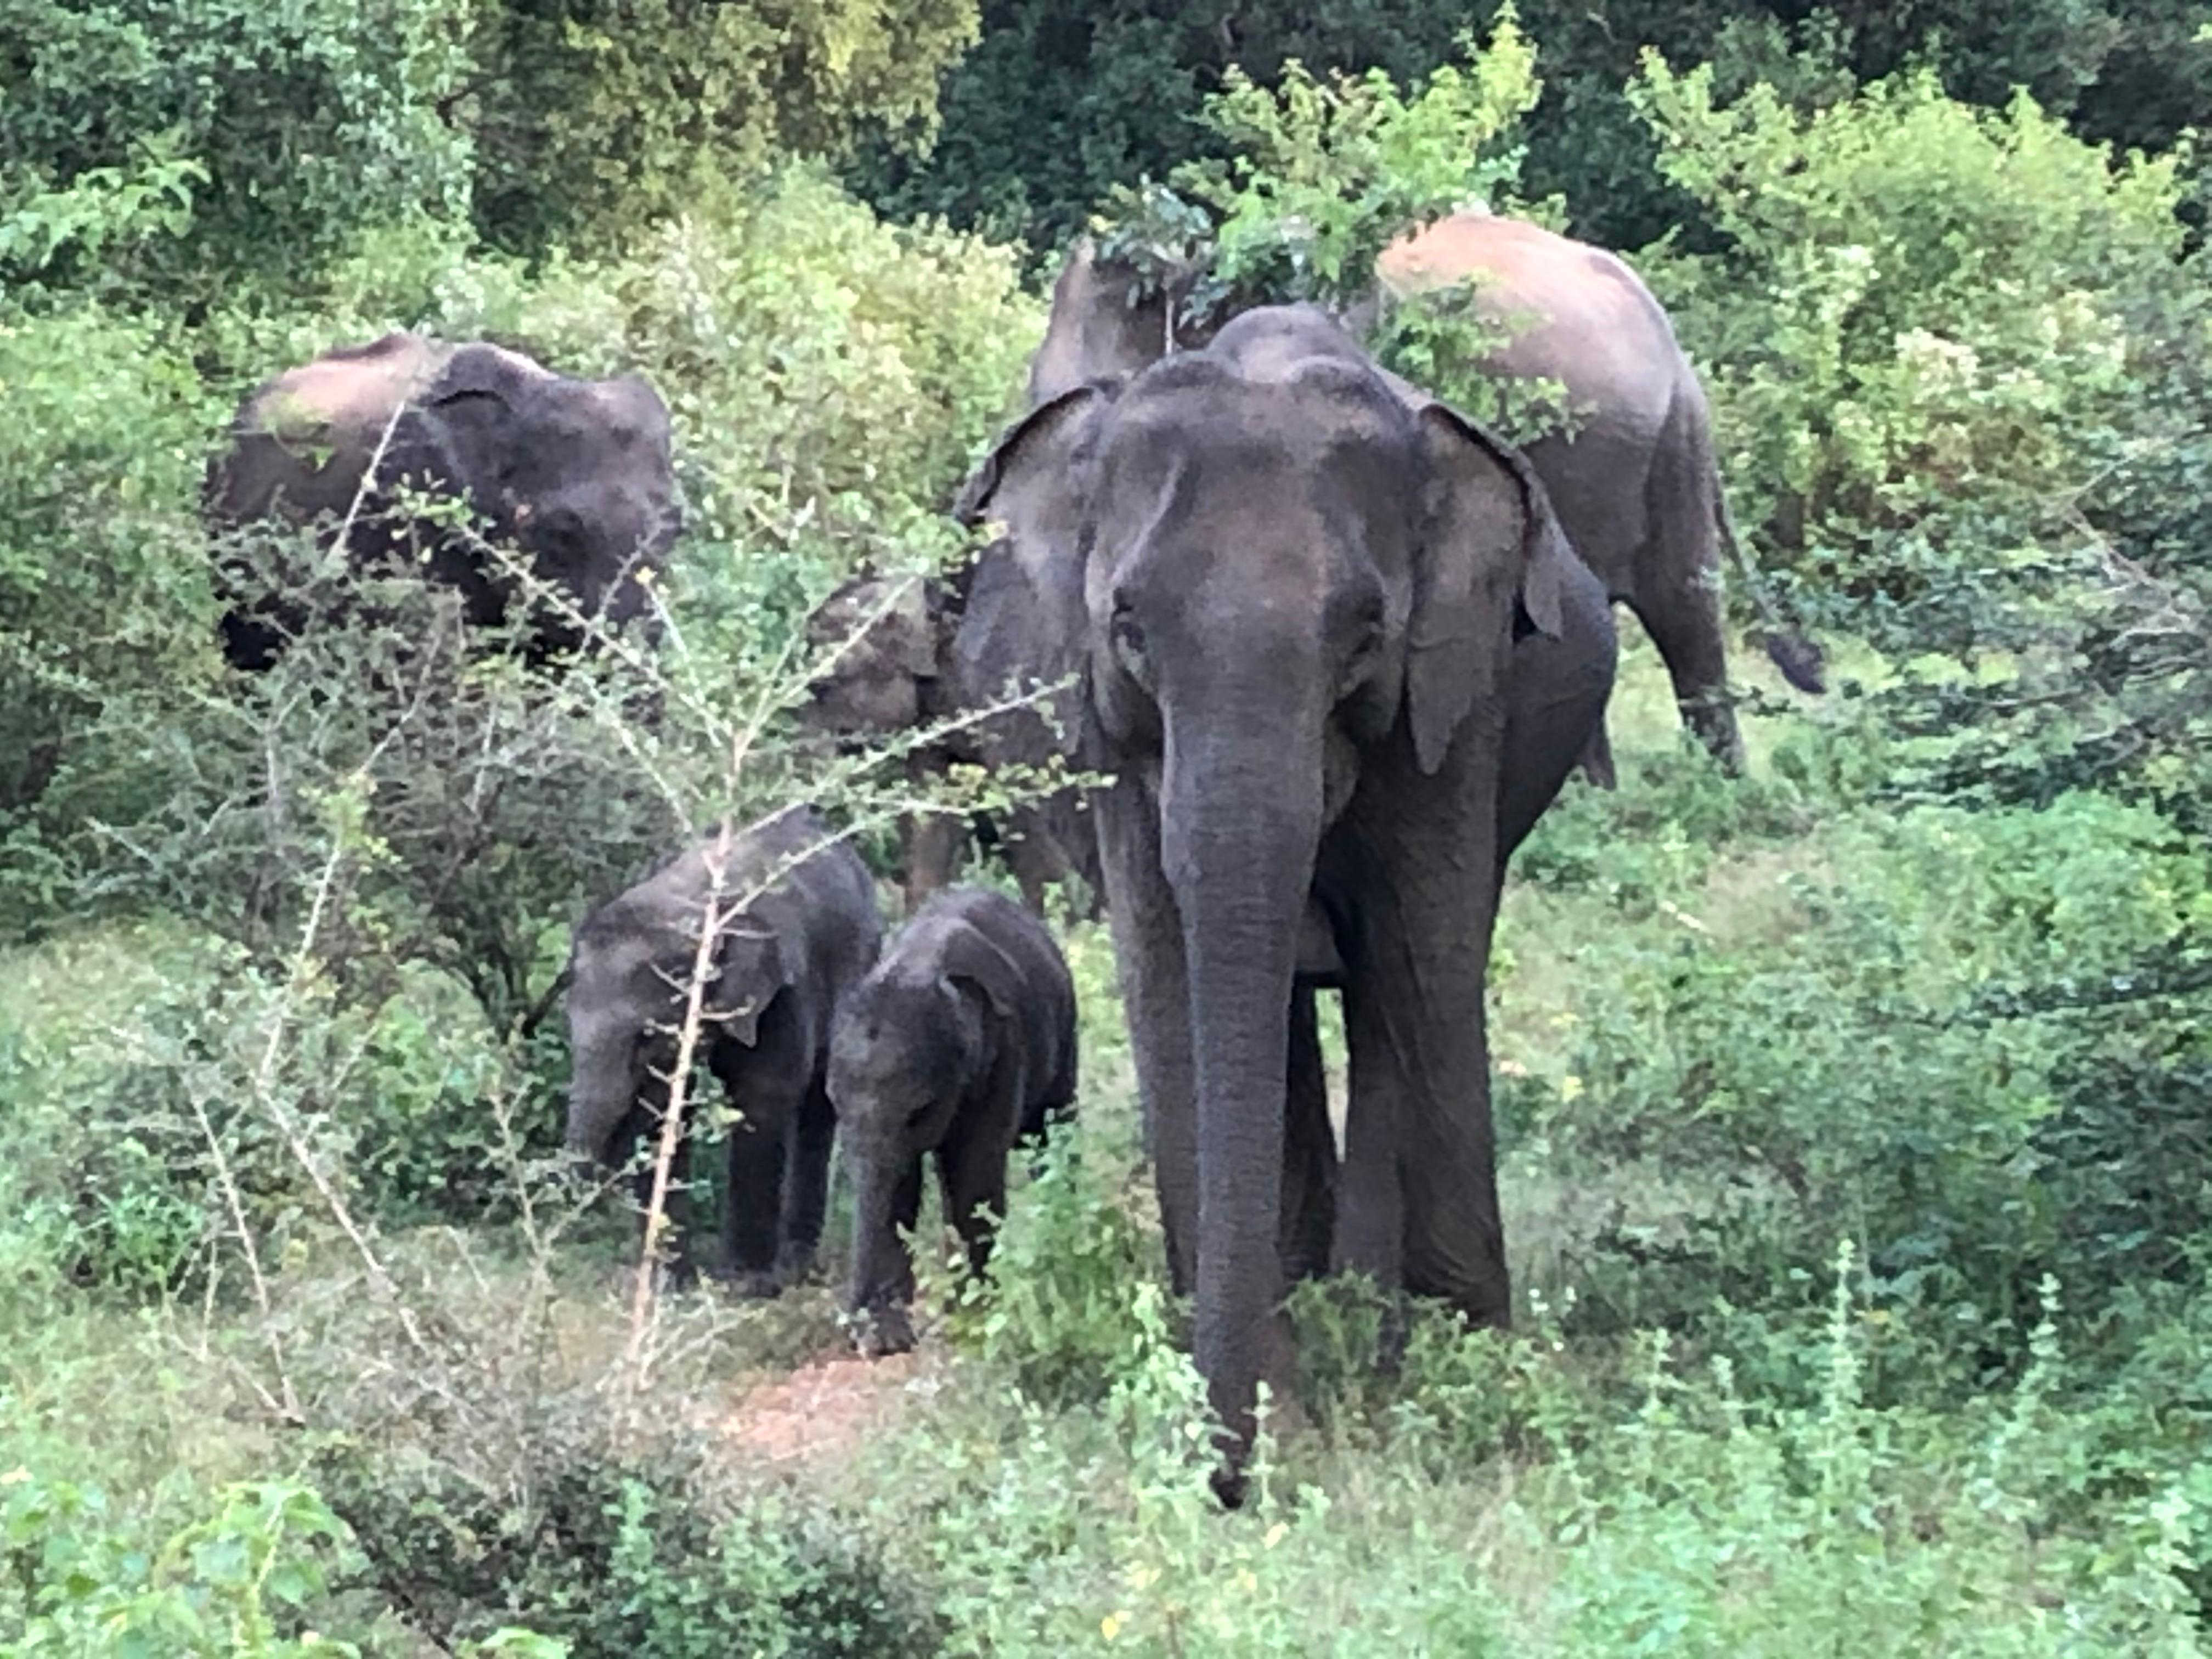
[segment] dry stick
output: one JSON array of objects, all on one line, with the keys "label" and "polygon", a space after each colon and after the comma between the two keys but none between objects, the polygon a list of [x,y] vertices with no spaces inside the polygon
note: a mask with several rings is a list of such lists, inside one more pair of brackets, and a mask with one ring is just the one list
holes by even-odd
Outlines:
[{"label": "dry stick", "polygon": [[272,1299],[230,1165],[200,1097],[195,1091],[191,1097],[192,1109],[213,1160],[218,1182],[242,1248],[271,1361],[276,1368],[281,1401],[248,1374],[247,1381],[274,1415],[295,1425],[304,1421],[274,1321]]},{"label": "dry stick", "polygon": [[671,1073],[645,1222],[643,1243],[633,1291],[625,1363],[633,1392],[642,1392],[647,1380],[645,1340],[654,1304],[653,1279],[673,1158],[680,1140],[691,1070],[703,1020],[705,995],[721,929],[729,913],[723,906],[723,881],[732,849],[732,826],[725,817],[706,859],[710,886],[686,994],[686,1006],[679,1030],[678,1052]]}]

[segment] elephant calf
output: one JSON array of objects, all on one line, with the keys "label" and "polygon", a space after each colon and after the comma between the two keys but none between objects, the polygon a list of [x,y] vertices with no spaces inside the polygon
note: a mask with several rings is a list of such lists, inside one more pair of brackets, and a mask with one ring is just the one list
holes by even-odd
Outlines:
[{"label": "elephant calf", "polygon": [[[741,1116],[729,1133],[718,1269],[748,1295],[772,1295],[808,1270],[823,1225],[834,1123],[824,1079],[832,1018],[840,1000],[866,974],[882,944],[873,882],[857,854],[811,812],[793,811],[738,834],[719,861],[711,842],[692,849],[591,915],[576,929],[568,1008],[574,1059],[567,1134],[572,1152],[611,1163],[626,1160],[641,1138],[658,1134],[709,901],[721,893],[698,1049]],[[679,1189],[689,1164],[680,1146],[671,1186],[670,1216],[678,1224],[670,1272],[679,1285],[692,1279],[687,1203]],[[650,1196],[650,1161],[638,1176],[641,1201]]]},{"label": "elephant calf", "polygon": [[996,1218],[1004,1213],[1007,1155],[1018,1139],[1037,1135],[1073,1103],[1078,1072],[1073,985],[1061,953],[1045,927],[1013,901],[982,889],[954,887],[934,896],[893,939],[881,960],[840,1012],[831,1045],[830,1090],[844,1130],[857,1188],[849,1304],[863,1317],[862,1351],[874,1356],[911,1349],[912,1264],[898,1231],[914,1227],[920,1207],[922,1154],[934,1152],[945,1212],[963,1241],[972,1272],[988,1265]]}]

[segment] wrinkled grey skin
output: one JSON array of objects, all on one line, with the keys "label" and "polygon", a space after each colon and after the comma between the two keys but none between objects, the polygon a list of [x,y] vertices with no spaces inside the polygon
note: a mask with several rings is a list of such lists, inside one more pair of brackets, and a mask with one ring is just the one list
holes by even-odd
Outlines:
[{"label": "wrinkled grey skin", "polygon": [[[1388,249],[1377,263],[1378,292],[1346,319],[1354,332],[1364,332],[1389,298],[1474,278],[1478,311],[1516,331],[1484,367],[1498,375],[1555,380],[1564,385],[1579,423],[1572,435],[1541,438],[1524,452],[1549,493],[1567,538],[1615,601],[1630,607],[1661,651],[1686,725],[1729,771],[1741,770],[1742,743],[1727,690],[1725,629],[1719,594],[1719,556],[1725,547],[1766,621],[1765,647],[1792,685],[1811,693],[1822,690],[1820,652],[1778,617],[1736,541],[1717,471],[1707,399],[1664,311],[1633,272],[1614,256],[1519,221],[1462,212]],[[1176,288],[1138,298],[1133,276],[1101,262],[1087,243],[1072,252],[1057,285],[1046,340],[1032,362],[1032,392],[1045,397],[1103,377],[1134,373],[1170,349],[1169,314]],[[1593,781],[1611,787],[1613,765],[1601,726],[1583,763]],[[1185,349],[1204,345],[1204,331],[1179,328],[1172,344]]]},{"label": "wrinkled grey skin", "polygon": [[923,1155],[934,1154],[945,1212],[963,1242],[970,1270],[979,1275],[988,1265],[997,1220],[1005,1214],[1007,1156],[1018,1140],[1037,1137],[1073,1105],[1077,1083],[1076,1009],[1072,980],[1058,947],[1041,923],[1009,898],[966,886],[939,892],[891,939],[877,966],[842,1006],[832,1036],[829,1081],[857,1192],[848,1305],[861,1317],[860,1348],[872,1356],[911,1349],[912,1262],[899,1231],[914,1228],[921,1200]]},{"label": "wrinkled grey skin", "polygon": [[[807,625],[811,649],[836,653],[812,687],[800,720],[809,729],[846,743],[877,743],[1005,702],[1067,672],[1035,636],[1038,603],[1015,549],[1003,540],[985,550],[954,583],[866,574],[846,582],[817,608]],[[1030,907],[1043,915],[1048,889],[1081,877],[1094,915],[1102,887],[1089,811],[1074,790],[1066,790],[973,821],[980,836],[995,839]],[[1042,767],[1072,752],[1063,695],[961,727],[908,755],[906,766],[919,785],[955,765]],[[902,826],[908,910],[956,878],[968,824],[942,814],[913,817]]]},{"label": "wrinkled grey skin", "polygon": [[[1237,1500],[1258,1380],[1289,1383],[1288,1335],[1279,1312],[1285,1273],[1328,1266],[1447,1299],[1473,1320],[1503,1324],[1510,1311],[1488,1099],[1483,985],[1505,857],[1552,799],[1604,714],[1616,649],[1605,591],[1567,546],[1541,484],[1517,453],[1381,374],[1343,331],[1310,308],[1261,308],[1229,324],[1207,349],[1159,362],[1128,381],[1069,390],[1018,424],[969,480],[960,510],[1003,520],[1049,579],[1048,611],[1085,672],[1088,757],[1115,777],[1095,804],[1115,945],[1176,1287],[1195,1296],[1195,1358],[1231,1435],[1218,1490]],[[1351,1058],[1346,1153],[1339,1169],[1328,1139],[1310,1003],[1317,985],[1341,987]]]},{"label": "wrinkled grey skin", "polygon": [[[732,1130],[716,1269],[747,1294],[771,1295],[806,1272],[822,1231],[835,1121],[826,1089],[827,1047],[836,1005],[876,960],[882,932],[872,882],[858,856],[810,812],[789,812],[735,837],[721,878],[726,903],[748,901],[721,928],[704,1007],[712,1017],[699,1050],[742,1119]],[[615,1165],[627,1163],[641,1139],[657,1135],[711,884],[708,843],[695,848],[587,917],[576,929],[568,1006],[573,1065],[566,1139],[574,1153]],[[681,1285],[693,1276],[688,1202],[672,1197],[672,1278]],[[637,1184],[641,1208],[652,1184],[649,1150]],[[683,1180],[689,1160],[680,1151],[673,1178]]]},{"label": "wrinkled grey skin", "polygon": [[[645,583],[661,570],[679,528],[667,409],[648,384],[634,376],[592,382],[564,378],[518,353],[483,343],[453,346],[397,332],[364,347],[332,352],[264,383],[239,409],[228,449],[210,465],[204,501],[210,526],[220,532],[264,517],[295,525],[319,523],[334,538],[353,508],[380,443],[385,449],[347,538],[357,568],[426,556],[430,578],[459,590],[469,622],[489,627],[506,622],[514,586],[475,544],[449,528],[398,517],[386,487],[398,480],[470,499],[491,540],[518,548],[537,576],[565,590],[581,611],[618,627],[651,611]],[[308,619],[298,604],[246,590],[228,569],[224,651],[234,667],[264,669]],[[554,607],[538,605],[529,614],[529,656],[539,663],[582,647],[584,630]]]}]

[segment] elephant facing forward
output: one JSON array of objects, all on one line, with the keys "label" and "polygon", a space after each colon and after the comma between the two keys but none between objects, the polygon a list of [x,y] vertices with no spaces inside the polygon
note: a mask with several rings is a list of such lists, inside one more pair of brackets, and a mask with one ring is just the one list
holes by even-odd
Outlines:
[{"label": "elephant facing forward", "polygon": [[[1376,291],[1351,312],[1346,325],[1364,333],[1382,306],[1423,291],[1472,281],[1478,313],[1510,330],[1510,339],[1481,366],[1491,375],[1547,379],[1564,385],[1575,427],[1527,445],[1526,456],[1549,493],[1567,538],[1614,601],[1628,605],[1654,641],[1668,669],[1684,723],[1726,769],[1741,769],[1741,738],[1727,691],[1725,630],[1718,587],[1721,550],[1727,549],[1765,619],[1765,647],[1790,684],[1812,694],[1823,689],[1820,652],[1778,617],[1736,542],[1717,471],[1707,398],[1662,307],[1626,264],[1612,254],[1520,221],[1465,211],[1443,219],[1392,246],[1378,258]],[[1032,362],[1030,392],[1036,402],[1105,376],[1134,373],[1176,349],[1204,345],[1205,331],[1176,325],[1176,287],[1141,294],[1133,272],[1104,263],[1085,244],[1071,253],[1056,285],[1047,337]],[[1610,785],[1613,767],[1601,726],[1584,762],[1594,781]]]},{"label": "elephant facing forward", "polygon": [[[1403,393],[1335,324],[1309,308],[1259,308],[1230,323],[1206,348],[1152,365],[1130,380],[1065,389],[1005,437],[963,492],[963,514],[1001,520],[1045,578],[1048,611],[1085,677],[1087,756],[1115,777],[1095,804],[1114,937],[1175,1284],[1195,1297],[1195,1358],[1230,1436],[1218,1489],[1237,1500],[1260,1377],[1289,1381],[1283,1261],[1305,1255],[1448,1300],[1472,1319],[1503,1323],[1510,1310],[1488,1101],[1484,985],[1504,860],[1548,804],[1601,720],[1616,655],[1607,595],[1562,536],[1544,488],[1522,458],[1443,406]],[[1310,1016],[1314,984],[1341,985],[1351,1063],[1346,1154],[1335,1168]]]}]

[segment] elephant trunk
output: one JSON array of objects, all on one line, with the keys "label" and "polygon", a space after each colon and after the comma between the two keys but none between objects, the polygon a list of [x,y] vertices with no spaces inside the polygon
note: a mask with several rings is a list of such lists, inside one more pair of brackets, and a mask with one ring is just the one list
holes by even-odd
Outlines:
[{"label": "elephant trunk", "polygon": [[1279,1248],[1290,1001],[1300,930],[1312,878],[1322,818],[1321,737],[1318,714],[1282,717],[1279,687],[1273,712],[1257,696],[1249,722],[1206,725],[1203,742],[1179,751],[1170,723],[1164,790],[1163,855],[1182,924],[1193,1047],[1197,1188],[1194,1272],[1196,1361],[1226,1432],[1226,1468],[1216,1484],[1225,1502],[1237,1503],[1255,1429],[1255,1386],[1264,1373],[1282,1387],[1288,1370],[1279,1315],[1283,1291]]},{"label": "elephant trunk", "polygon": [[576,1043],[568,1108],[565,1139],[568,1149],[580,1166],[613,1159],[615,1134],[635,1103],[638,1079],[634,1042],[611,1035],[586,1036]]},{"label": "elephant trunk", "polygon": [[899,1236],[899,1227],[914,1224],[919,1194],[920,1160],[895,1142],[852,1150],[855,1195],[848,1307],[861,1322],[857,1335],[862,1353],[872,1357],[908,1352],[915,1341],[908,1310],[914,1297],[914,1268],[908,1245]]}]

